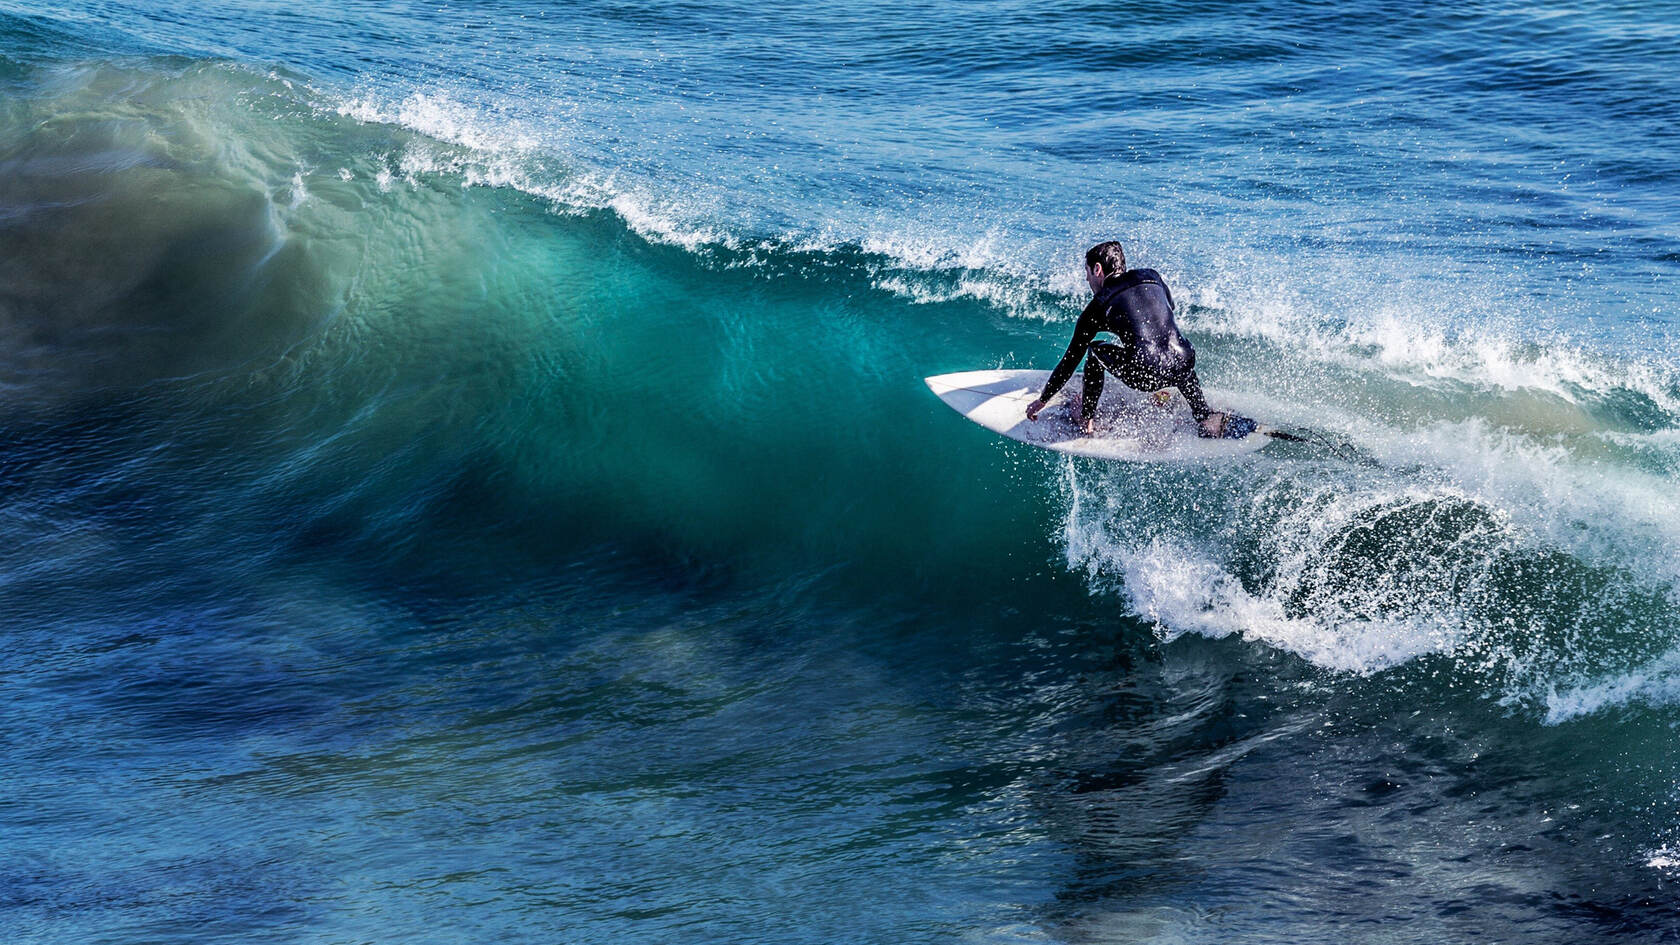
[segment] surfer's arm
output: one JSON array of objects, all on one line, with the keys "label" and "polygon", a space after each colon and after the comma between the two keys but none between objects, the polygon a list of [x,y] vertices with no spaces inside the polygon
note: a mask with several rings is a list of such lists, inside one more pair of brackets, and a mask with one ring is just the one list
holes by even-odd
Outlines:
[{"label": "surfer's arm", "polygon": [[1097,333],[1096,320],[1098,302],[1094,299],[1086,307],[1077,321],[1072,339],[1062,358],[1052,371],[1037,402],[1041,405],[1047,403],[1066,383],[1072,376]]}]

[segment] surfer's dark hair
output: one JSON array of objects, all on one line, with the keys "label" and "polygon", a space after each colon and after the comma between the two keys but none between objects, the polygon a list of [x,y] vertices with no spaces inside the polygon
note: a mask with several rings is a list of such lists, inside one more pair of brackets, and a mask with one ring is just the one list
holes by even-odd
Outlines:
[{"label": "surfer's dark hair", "polygon": [[1106,274],[1111,275],[1125,272],[1127,267],[1124,251],[1121,243],[1112,240],[1095,245],[1088,250],[1085,256],[1085,262],[1087,270],[1100,262]]}]

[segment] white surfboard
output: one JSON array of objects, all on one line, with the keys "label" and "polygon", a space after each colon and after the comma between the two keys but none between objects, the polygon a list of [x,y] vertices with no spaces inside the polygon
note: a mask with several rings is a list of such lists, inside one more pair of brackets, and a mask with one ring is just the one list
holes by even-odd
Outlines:
[{"label": "white surfboard", "polygon": [[[1159,463],[1212,461],[1254,452],[1273,440],[1264,425],[1242,439],[1211,439],[1200,437],[1188,406],[1176,391],[1164,406],[1158,405],[1150,395],[1132,390],[1113,378],[1108,379],[1098,408],[1095,436],[1081,436],[1070,413],[1078,399],[1081,379],[1076,375],[1039,415],[1038,421],[1027,421],[1024,409],[1037,398],[1050,372],[1043,370],[984,370],[932,376],[924,380],[936,396],[973,422],[1011,439],[1068,454],[1104,459]],[[1209,391],[1210,398],[1217,409],[1223,399]]]}]

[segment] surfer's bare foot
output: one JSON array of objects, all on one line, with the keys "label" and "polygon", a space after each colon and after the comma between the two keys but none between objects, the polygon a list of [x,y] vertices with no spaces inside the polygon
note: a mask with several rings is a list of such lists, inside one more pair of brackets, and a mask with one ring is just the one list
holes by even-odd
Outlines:
[{"label": "surfer's bare foot", "polygon": [[1221,412],[1215,412],[1209,414],[1200,421],[1200,435],[1205,438],[1219,438],[1223,436],[1229,415]]},{"label": "surfer's bare foot", "polygon": [[1095,423],[1094,418],[1081,420],[1078,424],[1078,428],[1081,434],[1085,436],[1092,436],[1095,432]]}]

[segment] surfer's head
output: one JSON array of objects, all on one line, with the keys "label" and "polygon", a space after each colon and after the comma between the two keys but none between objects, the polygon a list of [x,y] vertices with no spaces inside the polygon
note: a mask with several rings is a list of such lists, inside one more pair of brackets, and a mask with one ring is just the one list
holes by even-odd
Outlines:
[{"label": "surfer's head", "polygon": [[1088,283],[1094,293],[1099,290],[1105,278],[1126,272],[1126,261],[1122,244],[1112,240],[1095,245],[1088,250],[1085,256]]}]

